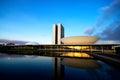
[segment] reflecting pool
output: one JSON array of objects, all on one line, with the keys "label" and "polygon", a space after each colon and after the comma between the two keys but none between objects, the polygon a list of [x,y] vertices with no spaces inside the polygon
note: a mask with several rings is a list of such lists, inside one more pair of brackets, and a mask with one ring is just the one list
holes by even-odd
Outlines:
[{"label": "reflecting pool", "polygon": [[41,53],[38,55],[26,55],[14,54],[10,54],[0,53],[0,80],[120,80],[120,69],[117,68],[107,64],[101,61],[94,58],[95,57],[89,56],[89,55],[85,53],[73,52],[58,52],[56,53]]}]

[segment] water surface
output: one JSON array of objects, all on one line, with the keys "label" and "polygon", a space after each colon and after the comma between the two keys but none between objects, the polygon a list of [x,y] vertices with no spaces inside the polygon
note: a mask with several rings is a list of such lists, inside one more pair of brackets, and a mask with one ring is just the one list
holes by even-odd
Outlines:
[{"label": "water surface", "polygon": [[93,57],[88,55],[84,53],[76,53],[70,52],[66,52],[64,53],[42,53],[42,55],[21,55],[0,53],[0,80],[120,80],[120,69],[114,67],[94,58]]}]

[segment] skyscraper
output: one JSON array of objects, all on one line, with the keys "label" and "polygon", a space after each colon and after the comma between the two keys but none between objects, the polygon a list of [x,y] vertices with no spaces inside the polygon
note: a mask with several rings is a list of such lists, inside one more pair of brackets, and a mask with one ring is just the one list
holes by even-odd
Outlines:
[{"label": "skyscraper", "polygon": [[63,24],[53,24],[52,39],[52,44],[62,44],[61,39],[62,38],[64,37],[64,29],[62,25]]}]

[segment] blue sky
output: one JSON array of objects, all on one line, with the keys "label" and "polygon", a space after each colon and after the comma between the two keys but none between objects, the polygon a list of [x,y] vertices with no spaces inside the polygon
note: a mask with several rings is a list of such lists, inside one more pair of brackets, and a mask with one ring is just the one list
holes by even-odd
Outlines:
[{"label": "blue sky", "polygon": [[[100,31],[105,31],[106,28],[108,24],[113,21],[115,17],[113,16],[108,20],[110,21],[103,21],[103,18],[106,10],[107,12],[110,7],[111,7],[113,2],[117,1],[119,0],[0,0],[0,39],[10,39],[15,40],[32,41],[39,42],[37,43],[44,44],[51,43],[52,41],[52,24],[55,24],[62,23],[65,29],[65,36],[68,37],[66,36],[91,35],[101,35],[98,33],[104,33]],[[99,25],[102,26],[97,29],[96,25],[100,23],[101,21],[102,25],[101,24]]]}]

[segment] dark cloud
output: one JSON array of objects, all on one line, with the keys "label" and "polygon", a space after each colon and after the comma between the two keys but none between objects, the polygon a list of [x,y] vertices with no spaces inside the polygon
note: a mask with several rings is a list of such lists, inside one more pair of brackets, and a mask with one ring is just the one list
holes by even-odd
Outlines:
[{"label": "dark cloud", "polygon": [[120,21],[115,21],[115,22],[111,24],[103,31],[101,31],[103,32],[99,34],[99,37],[101,37],[101,39],[106,40],[120,40]]},{"label": "dark cloud", "polygon": [[[120,0],[115,0],[111,4],[107,6],[105,6],[101,8],[101,13],[102,13],[101,17],[100,17],[101,18],[101,21],[98,21],[98,23],[97,24],[103,24],[104,22],[108,21],[110,18],[113,17],[113,16],[116,17],[117,16],[117,14],[120,14]],[[98,25],[95,25],[98,26]],[[100,22],[100,23],[99,22]]]},{"label": "dark cloud", "polygon": [[93,32],[94,34],[95,35],[100,37],[100,39],[107,40],[120,40],[120,0],[115,0],[109,5],[101,8],[101,11],[102,15],[98,18],[100,18],[95,25],[94,30],[94,31],[98,31],[102,26],[103,28],[105,23],[106,25],[106,22],[108,26],[105,26],[105,29],[102,31],[98,33]]}]

